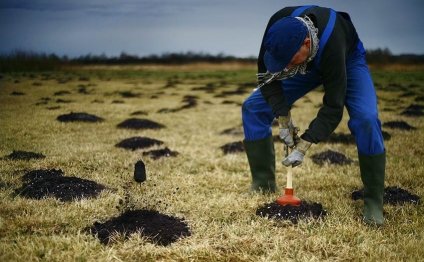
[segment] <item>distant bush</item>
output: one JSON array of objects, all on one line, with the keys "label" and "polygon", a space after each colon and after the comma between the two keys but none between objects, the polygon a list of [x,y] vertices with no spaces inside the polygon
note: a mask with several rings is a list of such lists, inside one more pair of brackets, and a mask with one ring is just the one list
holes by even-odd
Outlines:
[{"label": "distant bush", "polygon": [[[169,53],[165,53],[160,55],[152,55],[141,57],[123,52],[118,56],[114,57],[109,57],[104,54],[98,55],[89,54],[70,59],[66,56],[59,57],[55,54],[50,54],[22,51],[17,50],[7,54],[0,55],[0,72],[40,71],[48,71],[57,70],[66,65],[116,64],[118,65],[129,64],[184,64],[201,62],[216,63],[235,62],[256,63],[257,59],[256,57],[241,58],[222,54],[222,53],[215,55],[201,52],[197,53],[193,52]],[[388,48],[380,49],[367,50],[367,61],[371,64],[387,64],[391,63],[410,64],[424,64],[424,55],[407,54],[397,55],[393,55]]]},{"label": "distant bush", "polygon": [[67,62],[67,58],[63,57],[61,58],[54,54],[48,54],[32,52],[24,51],[14,51],[10,53],[5,55],[0,55],[0,72],[11,72],[34,71],[50,71],[59,69],[63,64]]},{"label": "distant bush", "polygon": [[90,54],[73,59],[72,61],[81,64],[148,64],[152,63],[165,64],[183,64],[201,62],[219,63],[233,61],[238,61],[255,62],[257,58],[239,58],[222,54],[222,53],[215,55],[210,54],[201,52],[197,53],[193,52],[171,53],[166,53],[159,55],[152,55],[141,57],[135,55],[131,55],[123,52],[117,57],[108,57],[104,55],[92,55]]},{"label": "distant bush", "polygon": [[381,49],[383,48],[380,48],[376,49],[366,50],[366,56],[368,63],[373,64],[388,64],[392,63],[403,64],[423,64],[424,62],[424,55],[409,54],[393,55],[389,49],[387,48]]}]

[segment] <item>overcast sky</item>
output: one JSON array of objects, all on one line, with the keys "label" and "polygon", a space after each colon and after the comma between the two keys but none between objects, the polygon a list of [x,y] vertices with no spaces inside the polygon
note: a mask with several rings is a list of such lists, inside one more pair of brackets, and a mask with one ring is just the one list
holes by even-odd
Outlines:
[{"label": "overcast sky", "polygon": [[[141,56],[171,52],[184,52],[189,51],[240,56],[257,56],[264,29],[270,16],[285,6],[309,4],[313,1],[255,0],[89,0],[0,0],[0,53],[6,53],[16,49],[65,55],[73,57],[88,54],[105,54],[113,57],[123,52]],[[349,1],[339,0],[315,1],[319,5],[350,13],[359,35],[367,49],[388,47],[394,54],[407,53],[424,54],[424,0],[353,0]]]}]

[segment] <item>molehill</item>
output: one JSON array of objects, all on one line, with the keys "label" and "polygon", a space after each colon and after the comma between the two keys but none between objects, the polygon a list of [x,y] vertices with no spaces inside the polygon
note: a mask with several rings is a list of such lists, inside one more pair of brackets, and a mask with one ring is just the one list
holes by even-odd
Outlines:
[{"label": "molehill", "polygon": [[260,207],[256,211],[256,215],[273,219],[280,220],[288,220],[295,224],[301,219],[316,219],[325,217],[327,213],[323,208],[321,204],[312,202],[312,203],[307,202],[303,200],[299,206],[289,206],[291,205],[282,206],[274,202],[268,203]]},{"label": "molehill", "polygon": [[89,231],[92,234],[98,237],[101,243],[106,244],[113,242],[113,236],[117,234],[121,234],[127,239],[130,235],[135,233],[145,237],[154,243],[159,245],[166,246],[176,241],[180,238],[192,235],[188,226],[182,219],[162,214],[154,210],[149,210],[143,209],[141,210],[130,210],[123,213],[119,217],[114,217],[103,223],[96,222],[90,227],[85,230]]}]

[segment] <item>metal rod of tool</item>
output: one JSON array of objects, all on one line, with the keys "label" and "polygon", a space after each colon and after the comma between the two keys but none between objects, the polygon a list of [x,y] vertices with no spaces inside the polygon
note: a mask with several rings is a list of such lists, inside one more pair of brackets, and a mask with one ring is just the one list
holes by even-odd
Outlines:
[{"label": "metal rod of tool", "polygon": [[[293,187],[292,180],[293,178],[292,171],[291,167],[287,167],[287,183],[286,188],[292,189]],[[289,152],[289,148],[286,144],[285,147],[285,153],[286,157],[288,156]]]}]

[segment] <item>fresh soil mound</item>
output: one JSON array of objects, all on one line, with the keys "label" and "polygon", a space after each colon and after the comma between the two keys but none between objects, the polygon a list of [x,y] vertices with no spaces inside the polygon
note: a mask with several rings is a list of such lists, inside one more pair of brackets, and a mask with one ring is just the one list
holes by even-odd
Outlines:
[{"label": "fresh soil mound", "polygon": [[270,218],[278,220],[288,220],[295,224],[301,219],[313,218],[314,219],[323,218],[328,213],[323,208],[321,204],[317,203],[309,203],[302,200],[300,206],[288,206],[290,205],[282,206],[274,202],[268,203],[263,206],[259,207],[256,211],[256,215]]},{"label": "fresh soil mound", "polygon": [[382,129],[382,134],[384,142],[385,141],[389,141],[391,139],[391,135],[387,132],[383,130]]},{"label": "fresh soil mound", "polygon": [[237,136],[240,135],[244,135],[244,132],[242,128],[240,127],[234,127],[236,128],[232,128],[226,129],[220,132],[221,135],[233,135]]},{"label": "fresh soil mound", "polygon": [[62,108],[59,106],[49,106],[51,107],[46,107],[46,109],[51,110],[56,110]]},{"label": "fresh soil mound", "polygon": [[160,113],[173,113],[178,112],[182,110],[196,107],[198,103],[197,101],[198,97],[196,96],[186,95],[185,97],[184,95],[182,102],[185,103],[181,106],[173,109],[167,108],[163,108],[158,110],[157,112]]},{"label": "fresh soil mound", "polygon": [[416,117],[424,115],[423,108],[424,110],[424,106],[416,104],[412,104],[406,108],[401,114],[404,115],[414,117]]},{"label": "fresh soil mound", "polygon": [[25,95],[25,93],[16,91],[14,91],[9,94],[12,96],[21,96]]},{"label": "fresh soil mound", "polygon": [[151,241],[162,246],[166,246],[176,241],[182,237],[190,236],[191,234],[188,226],[182,219],[162,214],[153,210],[130,210],[103,223],[95,222],[92,227],[86,229],[92,234],[96,235],[103,244],[109,244],[116,233],[122,234],[127,239],[131,234],[136,233],[148,238]]},{"label": "fresh soil mound", "polygon": [[15,149],[12,153],[4,157],[7,159],[16,160],[25,160],[38,159],[42,159],[46,157],[43,154],[39,153],[23,151],[15,151]]},{"label": "fresh soil mound", "polygon": [[162,141],[146,137],[134,137],[126,139],[125,139],[115,145],[117,147],[134,150],[139,149],[147,148],[156,145],[162,145],[163,143]]},{"label": "fresh soil mound", "polygon": [[[349,144],[356,144],[354,136],[350,134],[338,133],[332,133],[327,140],[326,140],[323,142],[334,144],[334,143]],[[382,133],[383,138],[386,142],[387,141],[391,139],[391,135],[387,132],[383,130]]]},{"label": "fresh soil mound", "polygon": [[33,170],[26,173],[25,174],[22,178],[23,181],[25,182],[29,182],[41,179],[49,179],[58,177],[63,176],[64,172],[60,169],[40,169],[38,170]]},{"label": "fresh soil mound", "polygon": [[224,154],[236,153],[240,152],[244,152],[244,146],[242,141],[236,141],[238,142],[234,142],[228,143],[220,147]]},{"label": "fresh soil mound", "polygon": [[78,112],[78,113],[71,112],[71,113],[58,116],[57,119],[58,121],[63,122],[100,122],[104,121],[104,119],[100,117],[90,114],[82,112]]},{"label": "fresh soil mound", "polygon": [[313,155],[312,154],[311,158],[314,163],[319,165],[323,165],[326,163],[330,164],[345,165],[352,163],[353,161],[344,155],[338,152],[330,150],[329,150]]},{"label": "fresh soil mound", "polygon": [[138,115],[147,115],[149,114],[145,111],[144,111],[138,110],[140,111],[136,111],[130,114],[133,116]]},{"label": "fresh soil mound", "polygon": [[414,101],[417,102],[424,102],[424,95],[419,95],[421,96],[417,96]]},{"label": "fresh soil mound", "polygon": [[213,97],[222,98],[223,98],[234,95],[241,95],[245,94],[249,92],[251,88],[247,88],[243,86],[241,86],[236,89],[236,90],[223,91],[219,94],[218,94]]},{"label": "fresh soil mound", "polygon": [[72,100],[58,99],[57,98],[56,103],[72,103],[73,101]]},{"label": "fresh soil mound", "polygon": [[152,159],[156,160],[162,157],[175,157],[180,154],[176,151],[172,151],[167,147],[166,147],[163,149],[153,150],[145,152],[143,152],[143,156],[150,156]]},{"label": "fresh soil mound", "polygon": [[185,103],[184,105],[180,107],[181,110],[184,109],[192,108],[196,106],[197,106],[197,101],[198,97],[197,96],[187,95],[185,97],[184,95],[182,102]]},{"label": "fresh soil mound", "polygon": [[416,128],[410,125],[404,121],[391,121],[384,123],[383,126],[386,127],[395,129],[408,130],[415,130]]},{"label": "fresh soil mound", "polygon": [[96,197],[106,187],[93,181],[88,180],[75,177],[64,177],[61,170],[46,170],[44,171],[36,170],[26,174],[24,178],[25,183],[19,188],[15,190],[16,194],[29,198],[36,199],[41,199],[47,197],[54,197],[64,202],[67,202],[83,198],[91,198]]},{"label": "fresh soil mound", "polygon": [[71,92],[64,90],[60,90],[62,91],[58,91],[53,94],[55,96],[59,96],[71,94]]},{"label": "fresh soil mound", "polygon": [[122,96],[120,97],[127,98],[135,98],[140,97],[140,94],[138,93],[134,93],[130,91],[122,91],[117,93]]},{"label": "fresh soil mound", "polygon": [[131,118],[124,121],[117,125],[117,127],[121,128],[134,129],[138,129],[136,130],[143,129],[160,129],[166,127],[163,125],[158,123],[147,119]]},{"label": "fresh soil mound", "polygon": [[[398,205],[402,205],[407,203],[418,204],[420,201],[420,197],[414,194],[413,194],[406,190],[398,187],[392,186],[394,187],[386,187],[384,190],[383,202],[386,204]],[[361,189],[360,190],[354,191],[351,196],[353,200],[363,199],[364,197],[364,191],[365,190]]]},{"label": "fresh soil mound", "polygon": [[356,144],[355,139],[351,134],[337,133],[332,133],[327,140],[324,141],[327,143],[333,143],[350,144]]}]

